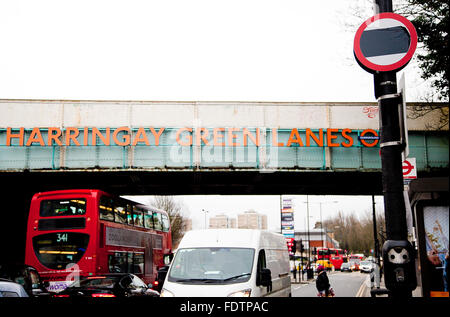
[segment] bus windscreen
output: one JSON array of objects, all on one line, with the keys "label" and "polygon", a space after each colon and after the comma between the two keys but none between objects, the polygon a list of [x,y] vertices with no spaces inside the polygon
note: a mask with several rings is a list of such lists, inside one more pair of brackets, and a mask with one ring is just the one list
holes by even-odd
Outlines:
[{"label": "bus windscreen", "polygon": [[60,232],[56,233],[49,233],[33,237],[33,246],[37,257],[41,264],[51,269],[57,269],[59,270],[68,268],[72,264],[76,264],[81,259],[85,252],[89,241],[89,235],[87,234],[70,232]]}]

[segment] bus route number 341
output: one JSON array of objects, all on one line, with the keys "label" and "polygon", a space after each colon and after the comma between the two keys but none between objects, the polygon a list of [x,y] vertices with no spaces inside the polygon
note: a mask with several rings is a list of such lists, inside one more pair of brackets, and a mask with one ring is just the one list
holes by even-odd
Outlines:
[{"label": "bus route number 341", "polygon": [[66,233],[57,233],[57,242],[68,242],[68,234]]}]

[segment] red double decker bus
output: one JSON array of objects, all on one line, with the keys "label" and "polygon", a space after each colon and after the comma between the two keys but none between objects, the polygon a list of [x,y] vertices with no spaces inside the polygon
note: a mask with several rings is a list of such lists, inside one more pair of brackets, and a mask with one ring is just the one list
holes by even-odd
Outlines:
[{"label": "red double decker bus", "polygon": [[129,272],[138,276],[148,283],[155,283],[158,269],[168,263],[168,259],[172,253],[172,244],[170,222],[167,212],[108,194],[100,190],[83,190],[64,190],[38,193],[33,196],[29,212],[26,245],[25,263],[36,268],[44,280],[49,282],[49,291],[61,291],[80,276],[95,276],[100,274]]},{"label": "red double decker bus", "polygon": [[336,248],[330,248],[330,255],[333,256],[343,256],[344,254],[342,249]]},{"label": "red double decker bus", "polygon": [[317,259],[320,260],[330,260],[330,248],[322,247],[317,247],[316,250]]},{"label": "red double decker bus", "polygon": [[334,267],[334,268],[338,270],[341,266],[344,261],[344,255],[342,249],[336,248],[329,248],[319,247],[316,249],[317,255],[317,259],[320,260],[329,260]]}]

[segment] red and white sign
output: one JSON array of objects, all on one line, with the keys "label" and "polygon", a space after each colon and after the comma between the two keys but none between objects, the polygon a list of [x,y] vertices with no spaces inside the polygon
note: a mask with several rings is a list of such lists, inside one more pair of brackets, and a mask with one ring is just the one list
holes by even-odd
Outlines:
[{"label": "red and white sign", "polygon": [[416,159],[414,158],[408,158],[404,161],[403,162],[402,166],[403,174],[403,178],[406,179],[417,179]]},{"label": "red and white sign", "polygon": [[417,33],[414,26],[409,20],[402,16],[391,12],[386,12],[375,15],[364,22],[357,31],[354,40],[354,54],[361,67],[370,72],[374,72],[397,71],[404,67],[411,59],[417,46]]}]

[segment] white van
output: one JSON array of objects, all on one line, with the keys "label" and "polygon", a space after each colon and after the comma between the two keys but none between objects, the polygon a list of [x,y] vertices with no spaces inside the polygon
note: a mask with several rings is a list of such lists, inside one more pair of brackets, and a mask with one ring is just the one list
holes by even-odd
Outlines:
[{"label": "white van", "polygon": [[289,273],[289,256],[286,241],[284,236],[266,231],[245,229],[208,229],[187,232],[180,243],[165,279],[161,293],[161,297],[234,297],[291,296],[291,281]]}]

